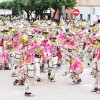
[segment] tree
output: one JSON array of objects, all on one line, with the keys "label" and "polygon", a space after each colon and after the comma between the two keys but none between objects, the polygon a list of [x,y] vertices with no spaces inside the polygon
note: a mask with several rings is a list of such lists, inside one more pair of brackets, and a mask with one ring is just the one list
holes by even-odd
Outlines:
[{"label": "tree", "polygon": [[11,4],[11,8],[14,16],[19,16],[20,14],[21,13],[22,13],[23,8],[23,4],[22,0],[15,0],[11,1],[12,3]]},{"label": "tree", "polygon": [[7,4],[6,2],[1,2],[0,5],[0,9],[5,9]]},{"label": "tree", "polygon": [[53,20],[54,19],[57,12],[58,9],[61,14],[62,5],[63,6],[65,6],[65,8],[74,7],[76,3],[76,0],[50,0],[51,9],[52,7],[55,11],[53,16]]},{"label": "tree", "polygon": [[40,14],[41,20],[43,16],[43,12],[47,10],[50,6],[50,4],[49,0],[36,0],[35,3],[35,12],[36,16],[39,16]]},{"label": "tree", "polygon": [[14,17],[15,16],[21,15],[18,13],[23,13],[23,9],[27,14],[27,19],[29,19],[29,18],[32,14],[33,11],[35,11],[36,16],[40,15],[42,19],[43,13],[43,12],[47,10],[48,8],[52,8],[56,11],[55,12],[53,16],[53,20],[57,12],[58,9],[61,14],[62,5],[63,6],[67,7],[66,8],[70,7],[74,7],[76,3],[76,0],[11,0],[13,1],[9,1],[1,2],[0,4],[0,8],[3,9],[12,9]]},{"label": "tree", "polygon": [[25,10],[27,14],[28,20],[31,14],[34,9],[34,1],[36,0],[11,0],[13,1],[9,1],[1,2],[0,4],[0,8],[3,9],[12,9],[13,15],[14,16],[19,16],[21,12],[22,14],[24,9]]},{"label": "tree", "polygon": [[65,7],[66,9],[70,7],[74,7],[76,4],[77,3],[76,0],[64,0]]},{"label": "tree", "polygon": [[35,6],[34,7],[35,0],[22,0],[23,2],[24,7],[23,10],[25,10],[26,14],[27,12],[27,18],[29,21],[29,19],[31,15],[34,10]]},{"label": "tree", "polygon": [[63,4],[62,5],[62,0],[50,0],[51,8],[53,8],[55,11],[52,19],[54,20],[55,16],[57,12],[57,10],[61,11],[61,8]]},{"label": "tree", "polygon": [[0,8],[3,9],[11,9],[13,13],[13,16],[18,16],[20,11],[21,13],[23,8],[23,2],[22,4],[21,0],[11,0],[13,1],[9,1],[1,2],[0,4]]}]

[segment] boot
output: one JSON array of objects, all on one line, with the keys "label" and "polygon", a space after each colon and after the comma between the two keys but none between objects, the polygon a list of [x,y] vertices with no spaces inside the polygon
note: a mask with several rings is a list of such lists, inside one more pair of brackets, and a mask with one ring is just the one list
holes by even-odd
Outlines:
[{"label": "boot", "polygon": [[99,89],[96,93],[96,94],[100,94],[100,90]]},{"label": "boot", "polygon": [[9,67],[5,67],[5,70],[10,70],[10,68]]},{"label": "boot", "polygon": [[78,83],[82,82],[82,80],[80,79],[76,81],[78,81]]},{"label": "boot", "polygon": [[54,78],[51,78],[50,80],[51,82],[55,82]]},{"label": "boot", "polygon": [[6,63],[5,68],[5,70],[10,70],[8,63]]},{"label": "boot", "polygon": [[16,85],[18,83],[18,79],[16,79],[13,83],[13,85]]},{"label": "boot", "polygon": [[2,70],[3,66],[1,64],[0,66],[0,70]]},{"label": "boot", "polygon": [[12,77],[16,77],[17,76],[13,71],[12,76]]},{"label": "boot", "polygon": [[40,82],[41,82],[41,78],[38,78],[37,81]]},{"label": "boot", "polygon": [[48,78],[50,81],[50,75],[52,74],[48,73]]},{"label": "boot", "polygon": [[78,84],[80,83],[77,81],[73,81],[73,82],[69,84],[73,85]]},{"label": "boot", "polygon": [[98,88],[94,88],[94,89],[90,91],[92,92],[97,92],[98,90]]},{"label": "boot", "polygon": [[24,81],[23,80],[19,80],[19,85],[24,85]]},{"label": "boot", "polygon": [[35,95],[33,93],[29,92],[27,93],[26,91],[24,95],[28,97],[33,97]]}]

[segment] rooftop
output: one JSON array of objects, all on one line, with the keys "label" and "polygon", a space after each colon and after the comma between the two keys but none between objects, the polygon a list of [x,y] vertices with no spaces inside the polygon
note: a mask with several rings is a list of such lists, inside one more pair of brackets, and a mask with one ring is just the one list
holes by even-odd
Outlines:
[{"label": "rooftop", "polygon": [[100,6],[100,0],[76,0],[78,6]]}]

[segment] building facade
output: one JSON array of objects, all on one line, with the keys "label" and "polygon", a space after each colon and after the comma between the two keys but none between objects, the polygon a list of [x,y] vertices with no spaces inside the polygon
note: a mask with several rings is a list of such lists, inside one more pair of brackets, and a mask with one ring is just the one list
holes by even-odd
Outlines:
[{"label": "building facade", "polygon": [[76,6],[73,8],[78,9],[79,9],[80,13],[79,16],[75,17],[78,19],[84,19],[88,21],[89,21],[89,20],[93,22],[99,20],[100,18],[100,0],[76,0],[77,2]]}]

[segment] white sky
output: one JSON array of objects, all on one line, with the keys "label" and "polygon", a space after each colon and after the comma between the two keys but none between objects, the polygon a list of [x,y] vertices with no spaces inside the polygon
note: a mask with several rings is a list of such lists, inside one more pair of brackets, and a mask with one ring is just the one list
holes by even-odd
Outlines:
[{"label": "white sky", "polygon": [[4,1],[6,0],[0,0],[0,2]]}]

